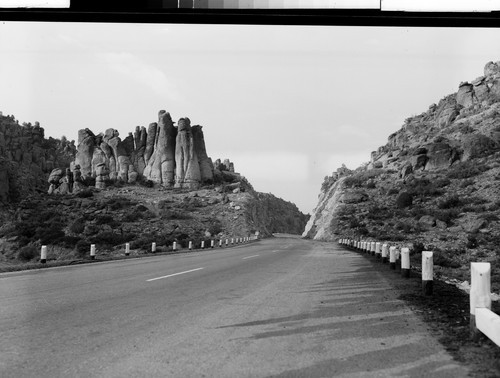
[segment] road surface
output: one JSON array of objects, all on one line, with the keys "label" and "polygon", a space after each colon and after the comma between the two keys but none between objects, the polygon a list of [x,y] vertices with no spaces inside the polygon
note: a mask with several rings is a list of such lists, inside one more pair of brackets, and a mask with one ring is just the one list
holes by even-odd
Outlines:
[{"label": "road surface", "polygon": [[467,368],[454,361],[430,334],[426,326],[399,300],[391,283],[373,268],[373,262],[358,254],[345,250],[333,243],[309,241],[288,237],[277,237],[231,248],[208,250],[201,252],[12,273],[0,274],[0,376],[7,377],[365,377],[409,376],[456,377],[466,376]]}]

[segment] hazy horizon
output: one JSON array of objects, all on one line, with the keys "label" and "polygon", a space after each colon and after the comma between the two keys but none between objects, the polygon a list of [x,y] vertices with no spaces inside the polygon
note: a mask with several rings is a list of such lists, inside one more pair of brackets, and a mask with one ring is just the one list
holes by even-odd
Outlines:
[{"label": "hazy horizon", "polygon": [[495,28],[427,28],[304,26],[124,24],[5,22],[0,25],[0,45],[4,58],[0,63],[0,112],[13,115],[22,123],[39,121],[47,136],[76,140],[79,129],[89,128],[96,134],[110,128],[117,129],[123,139],[138,126],[146,126],[157,121],[157,112],[162,109],[169,111],[174,121],[189,116],[191,123],[203,125],[208,155],[214,160],[228,158],[234,162],[236,171],[247,177],[257,191],[271,193],[295,204],[305,213],[310,213],[315,205],[324,176],[329,175],[343,164],[352,169],[369,160],[371,151],[386,143],[388,136],[399,129],[407,117],[421,113],[445,96],[457,91],[460,81],[470,81],[482,75],[486,62],[500,60],[499,30]]}]

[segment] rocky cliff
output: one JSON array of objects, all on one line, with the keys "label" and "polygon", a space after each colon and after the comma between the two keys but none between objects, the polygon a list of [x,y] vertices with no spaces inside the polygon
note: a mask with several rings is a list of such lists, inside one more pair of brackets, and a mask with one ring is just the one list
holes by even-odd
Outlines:
[{"label": "rocky cliff", "polygon": [[73,158],[76,151],[74,141],[68,142],[64,137],[60,140],[51,138],[45,139],[44,130],[37,121],[33,126],[30,122],[21,124],[12,116],[5,116],[0,113],[0,204],[11,203],[37,191],[46,191],[48,174],[56,167],[68,166]]},{"label": "rocky cliff", "polygon": [[348,235],[355,238],[361,236],[412,246],[417,250],[424,248],[436,251],[438,268],[453,268],[455,273],[462,271],[465,280],[469,261],[489,261],[494,264],[500,281],[500,260],[496,251],[500,233],[500,62],[490,62],[485,66],[483,75],[469,82],[460,83],[457,92],[446,96],[419,115],[407,118],[400,129],[388,137],[387,143],[372,152],[368,163],[352,171],[343,167],[324,179],[317,206],[303,233],[304,237],[325,240],[336,240],[339,235]]}]

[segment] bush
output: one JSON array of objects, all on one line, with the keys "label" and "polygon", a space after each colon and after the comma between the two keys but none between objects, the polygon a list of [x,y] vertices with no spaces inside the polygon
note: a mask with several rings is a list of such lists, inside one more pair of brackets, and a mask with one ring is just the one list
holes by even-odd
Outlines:
[{"label": "bush", "polygon": [[447,173],[447,177],[453,179],[465,179],[476,176],[488,170],[490,168],[485,164],[480,164],[476,161],[471,160],[464,162],[460,162],[452,167]]},{"label": "bush", "polygon": [[85,228],[85,220],[86,219],[80,218],[76,220],[69,226],[69,231],[75,234],[80,234],[84,232]]},{"label": "bush", "polygon": [[209,231],[211,235],[216,235],[223,231],[222,226],[222,225],[220,221],[218,220],[213,220],[208,229],[208,233]]},{"label": "bush", "polygon": [[27,245],[21,248],[20,248],[17,254],[17,259],[23,261],[29,261],[36,257],[38,253],[38,252],[37,248],[33,245]]},{"label": "bush", "polygon": [[347,187],[361,187],[365,185],[369,180],[378,176],[383,173],[384,173],[384,169],[374,169],[370,170],[356,173],[350,176],[345,179],[344,184]]},{"label": "bush", "polygon": [[424,178],[420,179],[416,179],[412,181],[411,186],[407,191],[414,196],[420,196],[420,197],[441,195],[444,192],[436,186],[436,183],[432,183],[429,179]]},{"label": "bush", "polygon": [[447,255],[448,252],[444,251],[438,251],[433,253],[433,264],[436,265],[443,267],[447,267],[455,269],[461,267],[461,264],[453,260],[449,257]]},{"label": "bush", "polygon": [[445,209],[441,210],[438,210],[434,212],[434,214],[435,218],[446,223],[448,226],[452,224],[453,220],[457,219],[460,213],[459,209]]},{"label": "bush", "polygon": [[468,239],[466,246],[467,248],[472,249],[476,248],[477,247],[479,243],[478,244],[477,236],[472,234],[473,235],[468,235],[467,239]]},{"label": "bush", "polygon": [[449,197],[442,200],[438,202],[438,208],[443,209],[449,209],[458,207],[463,204],[463,203],[457,195],[453,195]]},{"label": "bush", "polygon": [[414,244],[413,242],[413,247],[410,252],[412,256],[413,255],[422,253],[425,249],[425,246],[420,242],[415,242]]},{"label": "bush", "polygon": [[90,255],[90,247],[91,243],[89,241],[81,239],[76,243],[75,248],[77,252],[79,257],[84,257],[88,255]]},{"label": "bush", "polygon": [[92,189],[85,189],[79,192],[75,195],[79,198],[88,198],[93,196],[93,192]]},{"label": "bush", "polygon": [[413,197],[410,193],[406,192],[401,192],[396,199],[396,207],[399,208],[404,208],[412,206],[413,201]]}]

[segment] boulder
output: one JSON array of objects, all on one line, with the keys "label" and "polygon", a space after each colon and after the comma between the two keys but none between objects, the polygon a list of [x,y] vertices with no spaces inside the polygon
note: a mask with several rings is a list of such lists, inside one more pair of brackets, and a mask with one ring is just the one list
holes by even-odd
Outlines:
[{"label": "boulder", "polygon": [[53,184],[56,186],[58,186],[61,178],[63,177],[63,170],[60,168],[55,168],[57,169],[53,169],[50,174],[48,179],[48,183]]},{"label": "boulder", "polygon": [[500,67],[497,61],[497,63],[496,63],[491,61],[487,63],[484,68],[484,76],[493,76],[497,75],[500,71]]},{"label": "boulder", "polygon": [[423,215],[418,221],[418,222],[427,227],[434,227],[436,224],[436,220],[433,216],[427,215]]},{"label": "boulder", "polygon": [[459,87],[456,97],[457,104],[467,108],[475,103],[475,97],[474,92],[473,85],[468,83],[462,83]]},{"label": "boulder", "polygon": [[404,179],[409,176],[409,175],[413,173],[413,168],[411,164],[405,164],[401,169],[399,175],[400,178]]},{"label": "boulder", "polygon": [[487,99],[489,93],[489,89],[486,83],[485,78],[483,75],[482,77],[478,78],[472,82],[475,97],[476,97],[479,102],[483,102],[482,101]]},{"label": "boulder", "polygon": [[438,169],[447,168],[455,161],[458,160],[459,156],[457,152],[446,142],[440,142],[427,145],[428,152],[427,154],[428,160],[425,166],[425,170],[434,170]]},{"label": "boulder", "polygon": [[472,215],[470,215],[466,217],[462,219],[461,218],[460,225],[463,230],[469,233],[477,233],[479,230],[487,225],[487,221],[483,219],[477,218]]},{"label": "boulder", "polygon": [[461,160],[466,161],[471,159],[480,157],[487,156],[497,149],[497,143],[488,137],[482,134],[471,134],[465,136],[462,142],[463,153]]},{"label": "boulder", "polygon": [[409,161],[412,167],[412,171],[416,171],[420,169],[424,169],[428,160],[428,159],[427,155],[423,154],[420,155],[412,156]]}]

